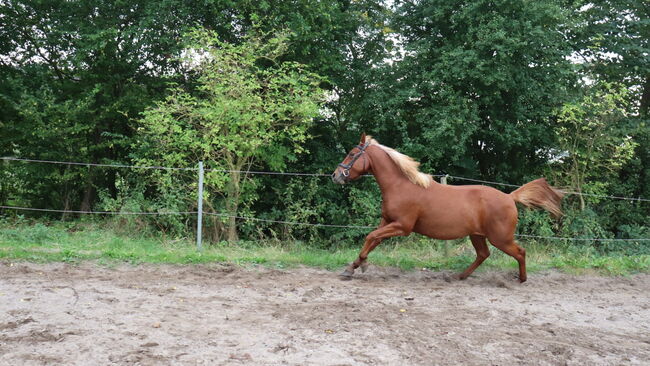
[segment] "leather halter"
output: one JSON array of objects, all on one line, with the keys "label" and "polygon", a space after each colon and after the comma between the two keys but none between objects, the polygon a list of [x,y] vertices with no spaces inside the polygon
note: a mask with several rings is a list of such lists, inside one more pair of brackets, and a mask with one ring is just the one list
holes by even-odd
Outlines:
[{"label": "leather halter", "polygon": [[[363,145],[359,145],[356,147],[360,150],[352,157],[351,161],[346,164],[340,163],[337,165],[342,168],[343,168],[343,176],[347,179],[350,173],[350,170],[355,163],[364,153],[367,147],[369,146],[370,142],[367,142]],[[364,158],[364,170],[366,164],[365,159],[365,155]]]}]

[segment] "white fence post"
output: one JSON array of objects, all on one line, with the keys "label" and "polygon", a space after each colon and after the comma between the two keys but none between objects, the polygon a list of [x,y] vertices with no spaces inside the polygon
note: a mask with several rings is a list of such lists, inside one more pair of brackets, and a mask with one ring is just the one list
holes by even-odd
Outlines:
[{"label": "white fence post", "polygon": [[199,160],[199,164],[198,168],[199,172],[198,193],[198,203],[197,234],[197,249],[202,251],[202,217],[203,195],[203,183],[204,173],[203,162]]}]

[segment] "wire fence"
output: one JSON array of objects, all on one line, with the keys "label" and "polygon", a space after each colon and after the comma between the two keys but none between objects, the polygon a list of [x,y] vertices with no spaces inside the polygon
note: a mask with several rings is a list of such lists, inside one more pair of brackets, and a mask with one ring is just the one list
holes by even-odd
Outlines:
[{"label": "wire fence", "polygon": [[173,211],[167,212],[164,211],[160,212],[139,212],[117,211],[98,211],[76,210],[51,209],[35,208],[24,207],[16,206],[10,206],[0,205],[0,208],[4,209],[8,209],[24,211],[35,211],[39,212],[60,213],[85,214],[108,215],[194,215],[198,214],[198,211],[172,212]]},{"label": "wire fence", "polygon": [[[198,171],[199,167],[176,167],[154,166],[145,166],[118,164],[107,164],[97,163],[75,162],[48,160],[32,159],[9,157],[0,157],[0,160],[10,161],[44,163],[51,164],[97,167],[128,168],[135,169],[173,170],[194,171]],[[224,169],[208,168],[206,172],[238,173],[242,174],[259,175],[294,176],[303,176],[330,177],[332,174],[322,173],[284,172],[264,171],[242,170],[228,170]],[[499,182],[483,180],[446,174],[431,174],[432,177],[447,177],[451,179],[456,180],[517,188],[521,187],[521,185]],[[588,196],[592,197],[645,202],[650,202],[650,199],[641,197],[627,197],[608,195],[602,195],[561,190],[564,194]],[[363,175],[370,178],[373,175]]]},{"label": "wire fence", "polygon": [[[560,191],[565,194],[578,195],[594,197],[599,198],[604,198],[624,200],[646,202],[650,202],[650,199],[642,198],[614,196],[610,195],[601,195],[561,190]],[[487,184],[504,186],[517,188],[522,186],[520,185],[489,181],[476,179],[449,175],[450,178],[454,179],[474,182]]]},{"label": "wire fence", "polygon": [[[377,226],[349,225],[341,225],[266,219],[254,217],[230,215],[225,213],[190,211],[181,211],[177,212],[171,211],[141,212],[115,211],[97,211],[53,209],[0,205],[0,209],[56,213],[107,215],[147,215],[151,216],[174,215],[195,215],[204,214],[210,216],[216,216],[241,220],[300,226],[307,226],[325,228],[373,229]],[[47,160],[6,157],[0,157],[0,160],[36,163],[98,167],[168,170],[199,171],[202,175],[202,171],[212,171],[228,173],[239,173],[257,175],[296,176],[330,176],[330,174],[318,173],[255,171],[239,171],[219,169],[203,169],[202,163],[197,167],[140,166],[136,165],[89,163]],[[650,241],[650,238],[638,238],[634,239],[622,238],[578,238],[516,234],[516,237],[550,240],[579,241],[620,241],[625,242]],[[432,176],[472,182],[511,187],[521,187],[520,185],[469,178],[444,174],[437,174]],[[604,198],[646,202],[650,201],[650,199],[600,195],[564,191],[564,193]],[[200,248],[200,234],[197,234],[198,245]]]},{"label": "wire fence", "polygon": [[[60,213],[87,214],[106,215],[150,215],[154,216],[159,215],[197,215],[199,211],[165,212],[139,212],[117,211],[93,211],[71,210],[45,209],[0,205],[0,208],[24,211],[30,211]],[[255,217],[231,215],[223,213],[203,212],[204,215],[250,221],[289,225],[328,228],[370,229],[374,229],[378,226],[354,225],[342,225],[315,223],[301,222],[281,220],[265,219]],[[650,238],[578,238],[521,234],[515,234],[515,237],[551,240],[578,241],[620,241],[624,242],[645,241],[650,241]]]},{"label": "wire fence", "polygon": [[106,167],[119,168],[142,169],[170,170],[198,170],[198,168],[192,167],[175,167],[153,166],[139,166],[135,165],[115,164],[90,163],[84,162],[76,162],[62,161],[46,160],[32,159],[9,157],[1,157],[0,160],[9,161],[28,162],[41,163],[63,165],[85,166],[90,167]]}]

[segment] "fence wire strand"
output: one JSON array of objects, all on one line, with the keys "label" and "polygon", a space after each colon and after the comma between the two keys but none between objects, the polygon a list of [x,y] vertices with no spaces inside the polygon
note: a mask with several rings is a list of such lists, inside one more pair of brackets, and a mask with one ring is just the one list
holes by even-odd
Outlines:
[{"label": "fence wire strand", "polygon": [[175,167],[153,166],[139,166],[135,165],[113,164],[96,163],[74,162],[61,161],[47,160],[31,159],[8,157],[0,157],[0,160],[10,161],[29,162],[52,164],[63,165],[70,165],[94,167],[107,167],[120,168],[143,169],[168,170],[198,170],[198,168],[190,167]]},{"label": "fence wire strand", "polygon": [[[45,212],[85,214],[116,215],[197,215],[198,211],[172,212],[131,212],[109,211],[94,211],[43,209],[1,205],[0,208],[5,209],[23,210]],[[204,215],[238,219],[251,221],[273,223],[289,225],[318,227],[327,228],[376,229],[378,226],[350,225],[340,225],[300,222],[280,220],[265,219],[247,216],[239,216],[222,213],[204,212]],[[550,236],[545,236],[521,234],[515,234],[515,237],[556,240],[577,241],[623,241],[627,242],[642,241],[650,241],[650,238],[638,238],[634,239],[624,238],[574,238]]]},{"label": "fence wire strand", "polygon": [[[49,160],[32,159],[9,157],[0,157],[0,160],[10,161],[29,162],[66,165],[123,168],[143,169],[174,170],[197,171],[199,168],[191,167],[176,167],[154,166],[143,166],[119,164],[86,163],[82,162],[73,162]],[[307,176],[328,177],[332,174],[320,173],[286,172],[260,171],[228,170],[223,169],[209,168],[204,171],[210,171],[226,173],[234,173],[258,175],[297,176]],[[517,188],[522,186],[520,185],[483,180],[445,174],[431,174],[432,177],[448,177],[453,179],[486,184],[503,186]],[[650,199],[639,197],[639,198],[608,195],[601,195],[568,191],[561,191],[566,194],[587,196],[599,198],[604,198],[644,202],[650,202]],[[364,175],[364,177],[369,177],[373,175]]]},{"label": "fence wire strand", "polygon": [[325,224],[315,223],[298,222],[280,220],[264,219],[252,217],[240,216],[236,216],[220,213],[203,213],[207,215],[229,218],[232,218],[252,221],[274,223],[290,225],[307,226],[319,227],[334,228],[344,228],[367,229],[373,229],[377,227],[375,226],[346,225]]},{"label": "fence wire strand", "polygon": [[139,212],[117,211],[95,211],[73,210],[47,209],[37,208],[33,208],[14,206],[8,206],[0,205],[0,208],[5,209],[32,211],[44,212],[59,213],[87,214],[114,215],[187,215],[198,214],[198,211],[172,212]]},{"label": "fence wire strand", "polygon": [[[607,198],[624,200],[650,202],[650,199],[643,198],[623,197],[619,196],[601,195],[585,193],[576,192],[560,190],[564,194],[578,195],[594,197],[599,198]],[[505,183],[489,181],[462,177],[449,175],[449,178],[460,180],[482,183],[487,184],[504,186],[518,188],[522,185],[517,185]]]}]

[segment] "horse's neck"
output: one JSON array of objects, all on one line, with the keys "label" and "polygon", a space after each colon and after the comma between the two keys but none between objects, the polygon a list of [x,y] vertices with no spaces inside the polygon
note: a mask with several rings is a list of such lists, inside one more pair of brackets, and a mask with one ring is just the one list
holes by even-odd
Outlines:
[{"label": "horse's neck", "polygon": [[372,170],[383,196],[398,190],[405,184],[412,184],[393,160],[389,157],[387,153],[379,147],[373,149],[368,151],[372,160]]}]

